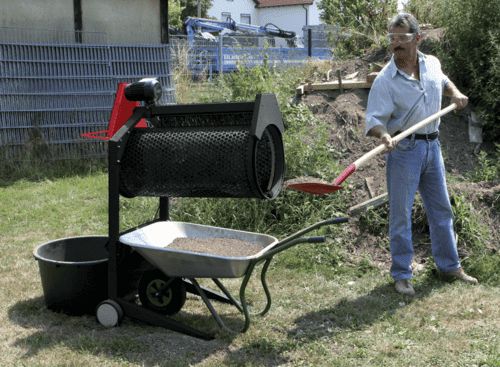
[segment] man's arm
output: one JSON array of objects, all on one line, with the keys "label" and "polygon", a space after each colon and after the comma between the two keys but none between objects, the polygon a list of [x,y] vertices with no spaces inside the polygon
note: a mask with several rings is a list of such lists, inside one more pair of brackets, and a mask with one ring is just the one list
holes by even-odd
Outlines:
[{"label": "man's arm", "polygon": [[396,146],[392,143],[392,139],[385,125],[389,119],[394,109],[394,105],[386,83],[379,75],[375,80],[369,93],[366,116],[365,134],[382,140],[382,143],[386,145],[388,150],[392,150]]},{"label": "man's arm", "polygon": [[454,83],[449,80],[445,86],[443,91],[443,95],[450,97],[451,97],[451,102],[457,104],[457,109],[462,109],[467,106],[468,102],[468,97],[461,93],[459,89],[456,87]]},{"label": "man's arm", "polygon": [[395,146],[390,135],[387,131],[385,127],[381,125],[377,125],[370,129],[367,133],[368,136],[372,136],[381,139],[382,143],[386,145],[388,149],[388,150],[392,150]]}]

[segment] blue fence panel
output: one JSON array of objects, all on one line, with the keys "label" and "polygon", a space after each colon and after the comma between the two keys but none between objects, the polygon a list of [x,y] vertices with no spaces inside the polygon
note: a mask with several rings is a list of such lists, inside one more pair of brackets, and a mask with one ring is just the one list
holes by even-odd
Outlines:
[{"label": "blue fence panel", "polygon": [[[239,65],[249,67],[263,65],[265,59],[269,65],[276,66],[286,66],[301,65],[309,59],[308,51],[303,48],[268,48],[262,49],[249,47],[235,48],[225,47],[222,49],[223,61],[223,71],[228,72],[234,71]],[[311,59],[320,60],[331,60],[332,56],[330,49],[322,49],[324,50],[315,49],[316,52],[311,55]],[[218,66],[218,59],[214,63]]]},{"label": "blue fence panel", "polygon": [[75,159],[106,156],[106,144],[100,141],[82,138],[81,134],[106,129],[113,104],[118,82],[131,82],[146,77],[157,77],[163,85],[162,104],[175,103],[172,75],[170,69],[168,45],[112,45],[107,43],[105,34],[80,32],[79,37],[85,43],[75,43],[75,32],[46,31],[5,28],[0,28],[0,150],[3,157],[12,160],[30,159],[28,153],[36,150],[42,159]]}]

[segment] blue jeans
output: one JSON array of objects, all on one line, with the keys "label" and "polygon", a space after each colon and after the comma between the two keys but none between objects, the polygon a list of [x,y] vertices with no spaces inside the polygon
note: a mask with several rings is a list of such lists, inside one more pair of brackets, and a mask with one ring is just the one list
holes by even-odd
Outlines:
[{"label": "blue jeans", "polygon": [[412,209],[416,192],[418,189],[423,202],[429,224],[432,250],[432,254],[437,267],[440,271],[447,272],[455,270],[460,266],[453,226],[453,216],[446,184],[444,164],[438,139],[428,141],[405,138],[399,143],[396,148],[387,154],[387,183],[389,198],[389,234],[392,259],[391,274],[394,280],[409,279],[413,276],[411,266],[413,256],[412,233]]}]

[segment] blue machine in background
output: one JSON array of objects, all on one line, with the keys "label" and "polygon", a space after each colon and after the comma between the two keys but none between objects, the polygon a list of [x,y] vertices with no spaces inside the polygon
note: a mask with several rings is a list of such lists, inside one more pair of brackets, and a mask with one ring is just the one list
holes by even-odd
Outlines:
[{"label": "blue machine in background", "polygon": [[271,23],[269,23],[264,26],[258,26],[249,24],[239,23],[230,18],[225,21],[221,21],[202,18],[188,17],[184,23],[188,37],[188,40],[191,42],[195,39],[195,35],[205,32],[239,33],[239,34],[243,33],[268,36],[273,37],[278,37],[288,39],[294,39],[296,36],[295,32],[283,30]]},{"label": "blue machine in background", "polygon": [[[266,60],[271,64],[287,65],[302,64],[306,59],[311,58],[317,60],[330,60],[333,56],[331,49],[326,47],[305,47],[302,41],[295,32],[283,30],[271,23],[261,26],[239,23],[230,18],[224,21],[201,18],[188,17],[184,23],[189,49],[189,68],[196,74],[206,72],[207,74],[229,72],[236,70],[239,65],[249,67],[260,65]],[[312,40],[307,40],[309,45]]]}]

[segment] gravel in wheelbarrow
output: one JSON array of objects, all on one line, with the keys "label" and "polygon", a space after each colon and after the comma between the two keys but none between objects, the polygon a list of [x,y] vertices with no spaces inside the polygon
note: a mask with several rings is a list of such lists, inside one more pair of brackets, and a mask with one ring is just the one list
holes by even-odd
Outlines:
[{"label": "gravel in wheelbarrow", "polygon": [[144,258],[170,277],[219,278],[237,278],[244,275],[250,262],[270,250],[279,241],[274,237],[269,235],[184,222],[166,221],[160,221],[145,226],[120,236],[120,242],[131,247],[140,253]]}]

